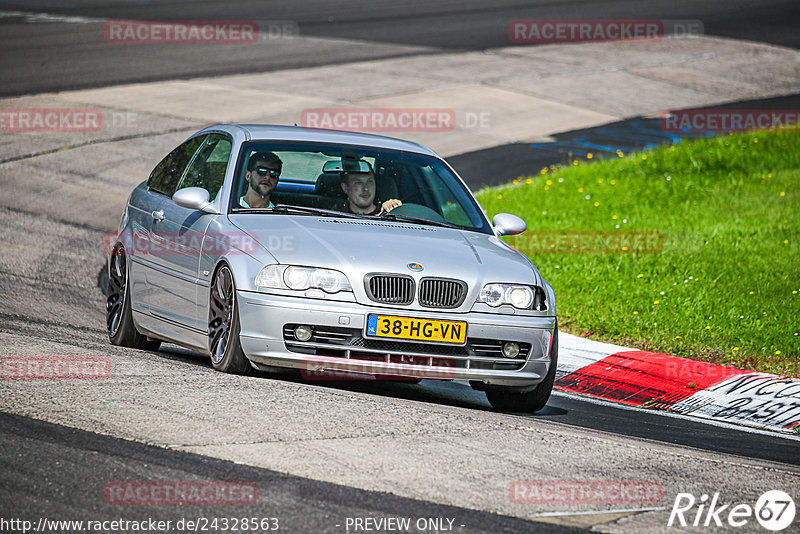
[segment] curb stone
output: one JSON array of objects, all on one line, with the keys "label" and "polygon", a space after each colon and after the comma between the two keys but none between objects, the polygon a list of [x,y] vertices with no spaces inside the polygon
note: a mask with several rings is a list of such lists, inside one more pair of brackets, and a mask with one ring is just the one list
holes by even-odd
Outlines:
[{"label": "curb stone", "polygon": [[559,332],[560,342],[558,367],[554,388],[564,392],[586,395],[625,405],[673,412],[705,419],[716,420],[786,433],[793,433],[800,425],[800,379],[780,377],[776,375],[745,370],[594,341]]}]

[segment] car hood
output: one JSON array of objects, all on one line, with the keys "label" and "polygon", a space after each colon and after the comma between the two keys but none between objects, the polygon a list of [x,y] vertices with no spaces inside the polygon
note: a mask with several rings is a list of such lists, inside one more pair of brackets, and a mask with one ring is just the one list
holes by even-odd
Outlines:
[{"label": "car hood", "polygon": [[[232,223],[255,240],[280,263],[331,268],[344,272],[350,280],[358,299],[357,286],[361,286],[364,275],[370,273],[401,273],[419,279],[427,276],[434,277],[456,278],[464,281],[477,292],[487,282],[504,282],[542,285],[542,279],[535,267],[526,257],[493,235],[447,228],[378,220],[325,218],[310,216],[259,214],[234,214],[229,216]],[[414,271],[408,266],[413,263],[422,265],[423,271]]]}]

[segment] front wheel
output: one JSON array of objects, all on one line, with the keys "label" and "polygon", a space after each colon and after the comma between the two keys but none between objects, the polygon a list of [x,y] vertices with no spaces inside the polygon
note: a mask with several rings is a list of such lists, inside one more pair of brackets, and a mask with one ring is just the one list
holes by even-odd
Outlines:
[{"label": "front wheel", "polygon": [[551,394],[554,383],[557,368],[558,346],[558,332],[556,323],[550,353],[551,363],[547,374],[542,382],[538,384],[534,390],[523,393],[511,390],[493,389],[486,391],[487,398],[494,409],[501,411],[531,413],[539,411],[545,407]]},{"label": "front wheel", "polygon": [[108,293],[106,307],[107,330],[110,342],[114,345],[153,351],[158,349],[161,341],[149,339],[137,331],[132,319],[131,296],[126,256],[122,246],[117,246],[112,253],[109,268]]},{"label": "front wheel", "polygon": [[251,374],[253,369],[242,350],[239,337],[240,329],[238,306],[233,278],[229,267],[223,266],[219,270],[211,286],[208,327],[209,335],[209,347],[213,367],[217,370],[224,372],[244,375]]}]

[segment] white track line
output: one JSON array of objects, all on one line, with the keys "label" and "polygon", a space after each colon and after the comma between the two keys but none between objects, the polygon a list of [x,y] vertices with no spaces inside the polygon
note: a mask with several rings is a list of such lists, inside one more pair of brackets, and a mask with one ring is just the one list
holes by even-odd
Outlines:
[{"label": "white track line", "polygon": [[546,512],[533,514],[529,514],[528,517],[554,517],[575,516],[600,515],[618,513],[631,513],[655,511],[662,511],[666,509],[665,507],[654,507],[652,508],[624,509],[593,511],[565,512]]}]

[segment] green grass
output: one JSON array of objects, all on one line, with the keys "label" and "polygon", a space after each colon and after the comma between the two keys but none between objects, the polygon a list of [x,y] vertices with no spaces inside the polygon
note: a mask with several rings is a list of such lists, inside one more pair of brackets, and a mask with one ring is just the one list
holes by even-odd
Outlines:
[{"label": "green grass", "polygon": [[[800,351],[800,134],[788,132],[759,132],[706,138],[608,160],[582,161],[577,165],[545,170],[527,178],[521,177],[509,185],[481,190],[476,196],[491,217],[500,212],[514,213],[526,219],[529,230],[521,237],[505,239],[528,255],[555,289],[561,328],[576,334],[650,350],[740,367],[797,376]],[[552,236],[575,231],[618,233],[636,231],[660,232],[664,246],[657,252],[610,251],[565,253],[561,242],[554,253],[542,253],[548,246],[553,250]]]}]

